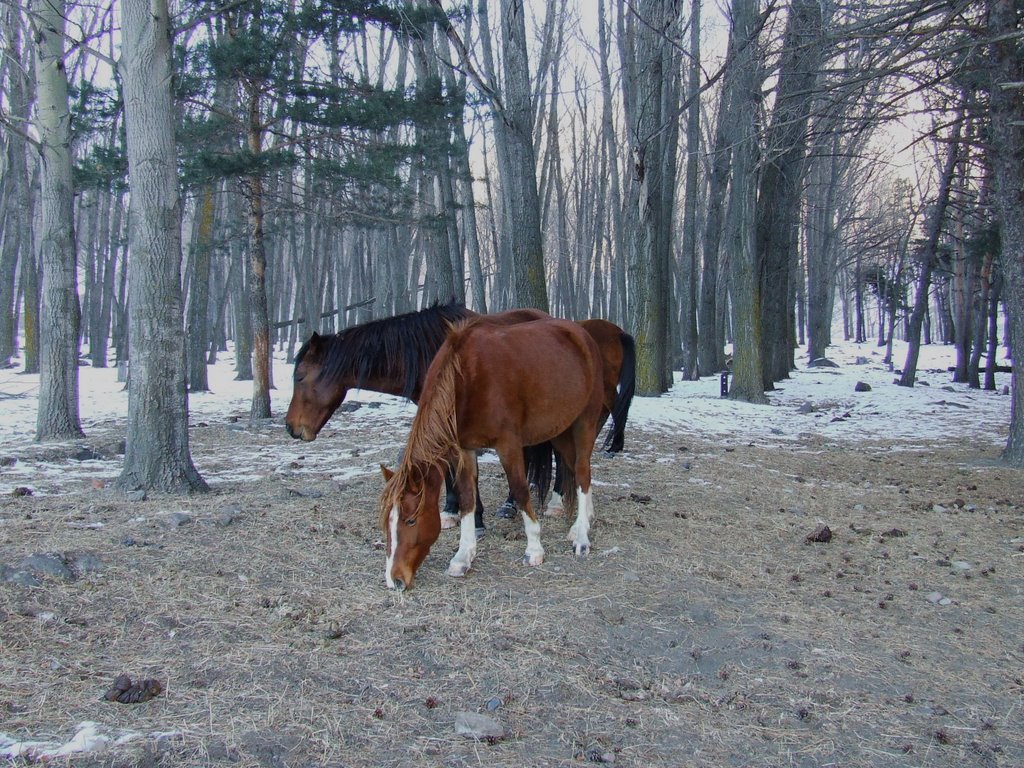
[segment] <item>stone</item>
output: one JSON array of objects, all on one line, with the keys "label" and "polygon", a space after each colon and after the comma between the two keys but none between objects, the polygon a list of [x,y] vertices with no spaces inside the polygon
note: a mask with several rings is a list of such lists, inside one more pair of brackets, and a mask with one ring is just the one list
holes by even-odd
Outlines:
[{"label": "stone", "polygon": [[35,575],[28,571],[14,569],[8,566],[0,564],[0,583],[14,584],[19,586],[34,587],[42,586],[42,582]]},{"label": "stone", "polygon": [[867,392],[872,391],[871,386],[867,383],[862,381],[858,381],[855,385],[854,390],[857,392]]},{"label": "stone", "polygon": [[37,553],[28,556],[23,559],[18,570],[28,571],[33,573],[56,578],[66,582],[75,581],[75,575],[61,556],[49,553]]},{"label": "stone", "polygon": [[797,412],[804,415],[813,413],[817,409],[809,402],[804,402],[798,407]]},{"label": "stone", "polygon": [[101,558],[94,553],[86,552],[74,553],[67,556],[68,563],[73,572],[80,577],[85,574],[98,572],[102,570],[105,566]]},{"label": "stone", "polygon": [[505,729],[495,718],[472,712],[463,711],[456,714],[455,725],[456,733],[461,736],[478,740],[499,740],[505,738]]},{"label": "stone", "polygon": [[147,497],[146,491],[142,489],[134,489],[126,491],[125,496],[126,500],[130,502],[138,502],[145,501]]},{"label": "stone", "polygon": [[163,524],[168,528],[175,529],[192,522],[192,516],[183,512],[172,512],[165,515],[162,520]]}]

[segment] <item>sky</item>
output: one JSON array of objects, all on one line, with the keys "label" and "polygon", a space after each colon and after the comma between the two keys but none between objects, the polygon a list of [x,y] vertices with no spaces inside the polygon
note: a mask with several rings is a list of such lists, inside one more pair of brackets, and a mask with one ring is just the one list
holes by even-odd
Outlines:
[{"label": "sky", "polygon": [[[933,345],[922,349],[918,387],[904,388],[893,385],[894,375],[882,362],[884,350],[870,342],[860,345],[845,343],[829,348],[830,357],[839,368],[806,368],[805,359],[798,357],[798,370],[769,395],[769,405],[753,405],[721,398],[719,377],[707,377],[697,382],[676,381],[671,391],[660,397],[636,397],[627,423],[627,449],[632,425],[666,437],[665,452],[672,452],[676,436],[689,434],[729,441],[757,441],[761,444],[797,444],[811,434],[841,443],[864,441],[935,441],[947,436],[999,447],[1005,445],[1011,399],[1000,392],[1010,381],[1010,374],[997,374],[997,393],[951,384],[952,347]],[[380,457],[395,454],[404,442],[415,406],[399,398],[361,390],[350,394],[348,399],[375,406],[335,415],[325,430],[347,426],[373,428],[377,444],[365,446],[358,458],[340,462],[336,453],[314,451],[300,441],[277,441],[268,449],[266,432],[244,430],[251,401],[251,382],[234,382],[233,357],[224,354],[210,370],[211,392],[190,397],[191,423],[226,424],[234,416],[242,438],[231,446],[230,456],[203,455],[194,457],[200,473],[213,485],[267,475],[305,455],[304,471],[329,474],[337,480],[378,473]],[[0,494],[9,494],[17,487],[31,488],[35,494],[57,494],[76,490],[97,479],[107,481],[120,475],[121,460],[52,462],[25,460],[41,448],[34,438],[39,379],[12,369],[0,371],[0,457],[25,457],[0,469]],[[90,439],[124,438],[128,396],[114,369],[81,368],[80,373],[80,413],[83,428]],[[278,357],[273,365],[276,388],[272,394],[273,429],[281,428],[291,395],[291,366]],[[905,358],[905,346],[897,341],[893,354],[898,369]],[[858,380],[871,385],[871,392],[855,392]]]}]

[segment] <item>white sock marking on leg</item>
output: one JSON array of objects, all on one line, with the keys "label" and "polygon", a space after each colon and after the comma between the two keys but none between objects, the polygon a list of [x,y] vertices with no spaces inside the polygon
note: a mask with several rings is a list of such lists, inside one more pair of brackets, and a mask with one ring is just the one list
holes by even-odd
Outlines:
[{"label": "white sock marking on leg", "polygon": [[533,521],[525,512],[521,512],[524,524],[524,527],[527,538],[527,545],[525,553],[526,562],[530,565],[539,565],[543,563],[544,551],[540,539],[540,533],[541,527],[539,521]]},{"label": "white sock marking on leg", "polygon": [[398,518],[399,514],[397,505],[394,505],[389,514],[389,537],[388,550],[386,560],[386,571],[385,573],[386,583],[389,589],[395,589],[396,586],[392,574],[392,570],[394,562],[394,557],[397,546],[397,536]]},{"label": "white sock marking on leg", "polygon": [[472,511],[460,517],[460,544],[457,552],[450,562],[448,573],[453,576],[462,576],[469,570],[476,553],[476,536],[475,519]]},{"label": "white sock marking on leg", "polygon": [[562,496],[558,491],[552,491],[545,512],[546,515],[559,516],[564,512],[564,506]]},{"label": "white sock marking on leg", "polygon": [[593,513],[593,509],[591,493],[582,491],[582,487],[577,487],[577,518],[570,532],[572,536],[575,554],[580,554],[590,549],[589,532],[590,523]]}]

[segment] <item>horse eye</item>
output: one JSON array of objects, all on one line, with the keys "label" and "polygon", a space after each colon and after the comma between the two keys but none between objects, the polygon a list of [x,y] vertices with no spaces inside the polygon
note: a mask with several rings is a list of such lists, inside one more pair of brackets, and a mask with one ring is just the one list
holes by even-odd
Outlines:
[{"label": "horse eye", "polygon": [[409,518],[404,521],[407,526],[412,526],[416,524],[417,522],[417,518]]}]

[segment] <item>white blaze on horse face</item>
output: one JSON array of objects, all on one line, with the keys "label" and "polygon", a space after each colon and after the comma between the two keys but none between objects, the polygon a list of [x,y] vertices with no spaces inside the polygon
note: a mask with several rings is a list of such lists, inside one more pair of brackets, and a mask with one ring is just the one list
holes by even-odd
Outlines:
[{"label": "white blaze on horse face", "polygon": [[464,576],[470,568],[475,557],[477,540],[475,525],[474,514],[470,512],[463,515],[460,520],[460,544],[457,552],[450,562],[447,574],[456,577]]},{"label": "white blaze on horse face", "polygon": [[544,559],[544,551],[540,539],[540,533],[541,527],[539,521],[532,520],[525,512],[521,512],[524,524],[524,527],[527,538],[527,545],[524,558],[524,563],[531,566],[537,566],[542,564]]},{"label": "white blaze on horse face", "polygon": [[385,573],[386,583],[389,589],[395,589],[396,587],[392,574],[395,552],[397,548],[397,533],[399,512],[397,504],[392,507],[389,517],[389,536],[386,560],[386,571]]}]

